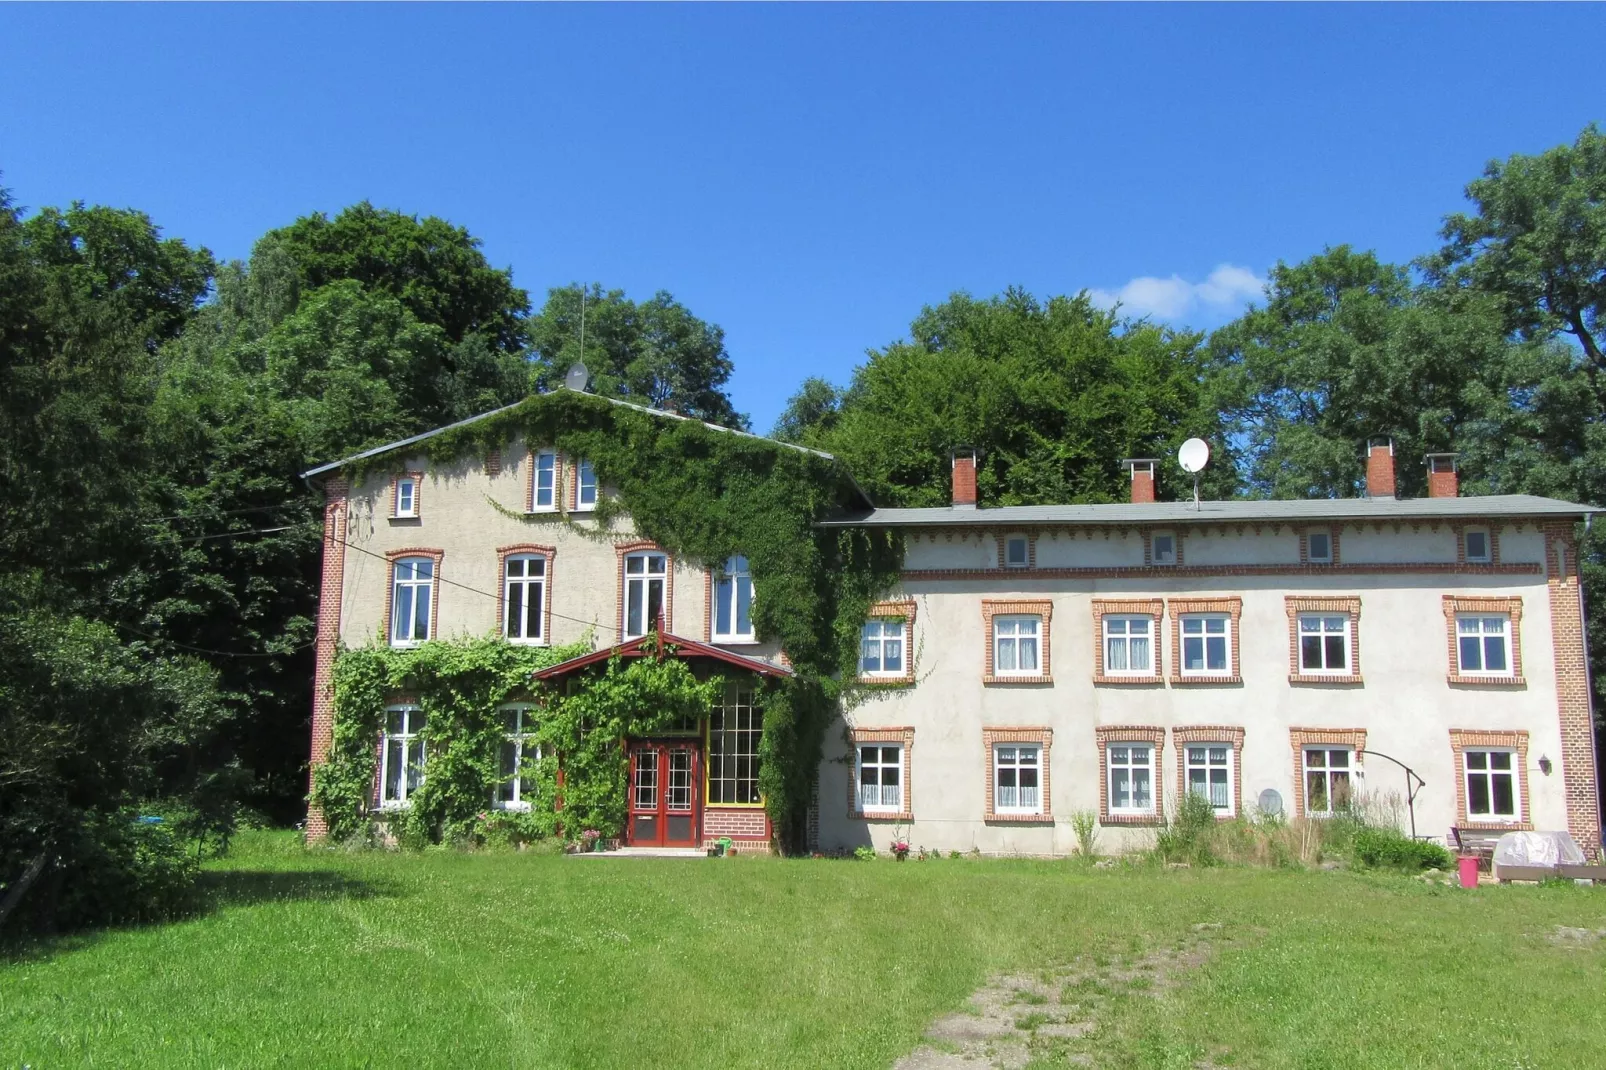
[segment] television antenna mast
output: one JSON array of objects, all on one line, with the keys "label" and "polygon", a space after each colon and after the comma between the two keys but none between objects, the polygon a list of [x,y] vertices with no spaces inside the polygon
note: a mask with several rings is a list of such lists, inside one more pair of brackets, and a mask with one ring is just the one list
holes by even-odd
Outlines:
[{"label": "television antenna mast", "polygon": [[1190,438],[1183,443],[1178,452],[1178,462],[1183,470],[1194,476],[1194,502],[1196,510],[1200,510],[1199,481],[1199,474],[1208,464],[1210,456],[1210,449],[1206,441],[1199,438]]}]

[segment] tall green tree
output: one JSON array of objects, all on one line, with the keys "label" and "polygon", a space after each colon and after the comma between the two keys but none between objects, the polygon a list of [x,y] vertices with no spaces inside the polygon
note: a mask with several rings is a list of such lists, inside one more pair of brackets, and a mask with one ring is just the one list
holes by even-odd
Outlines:
[{"label": "tall green tree", "polygon": [[[529,322],[538,387],[547,389],[561,384],[568,368],[577,361],[584,363],[591,375],[591,391],[657,408],[671,408],[709,422],[740,429],[748,428],[748,417],[735,411],[725,388],[733,369],[721,329],[698,318],[666,292],[660,291],[647,301],[633,302],[620,290],[604,290],[599,283],[583,289],[576,285],[551,289],[544,307]],[[584,324],[582,349],[582,304]]]}]

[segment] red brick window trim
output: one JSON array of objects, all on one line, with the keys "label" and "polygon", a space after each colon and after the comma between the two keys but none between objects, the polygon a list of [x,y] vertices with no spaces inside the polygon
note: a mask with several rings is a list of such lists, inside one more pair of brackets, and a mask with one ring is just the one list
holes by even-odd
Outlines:
[{"label": "red brick window trim", "polygon": [[[1285,596],[1285,606],[1289,623],[1289,680],[1290,684],[1362,685],[1358,620],[1361,608],[1360,596]],[[1343,617],[1347,621],[1345,632],[1347,672],[1330,671],[1318,668],[1308,669],[1303,668],[1301,617]],[[1327,634],[1318,637],[1325,643]]]},{"label": "red brick window trim", "polygon": [[[673,607],[675,559],[671,553],[651,540],[637,540],[615,545],[616,559],[616,602],[617,608],[616,629],[620,640],[624,642],[627,620],[626,587],[626,562],[630,555],[640,553],[657,553],[665,557],[664,590],[661,612],[662,632],[673,633]],[[647,622],[648,631],[652,631],[652,622]]]},{"label": "red brick window trim", "polygon": [[[913,727],[888,727],[875,729],[857,728],[850,730],[853,751],[850,757],[848,784],[848,816],[853,819],[905,823],[912,821],[912,745],[915,731]],[[868,811],[862,810],[860,794],[861,748],[876,744],[895,745],[901,748],[901,809],[894,811],[873,809]]]},{"label": "red brick window trim", "polygon": [[[1163,755],[1165,732],[1164,727],[1150,726],[1115,725],[1095,727],[1099,767],[1099,819],[1101,824],[1112,826],[1157,826],[1163,822]],[[1151,812],[1138,813],[1112,812],[1110,804],[1110,780],[1109,747],[1122,744],[1142,744],[1152,747],[1150,771]]]},{"label": "red brick window trim", "polygon": [[[564,490],[565,478],[565,461],[561,453],[549,446],[529,449],[529,475],[527,483],[527,512],[533,513],[558,512],[565,503]],[[548,454],[553,458],[552,469],[553,481],[551,504],[537,504],[537,495],[540,464],[540,458]]]},{"label": "red brick window trim", "polygon": [[858,679],[860,683],[875,685],[905,685],[914,683],[914,626],[916,615],[916,602],[912,599],[878,601],[871,605],[867,614],[867,621],[901,619],[904,623],[903,652],[903,672],[898,674],[870,673],[860,672]]},{"label": "red brick window trim", "polygon": [[[407,471],[392,478],[390,485],[390,502],[389,519],[396,521],[415,521],[421,519],[421,493],[424,473],[420,471]],[[404,499],[402,491],[404,482],[410,483],[410,511],[403,512]]]},{"label": "red brick window trim", "polygon": [[[1123,685],[1153,685],[1163,683],[1162,622],[1165,602],[1161,599],[1132,600],[1092,599],[1093,631],[1095,644],[1093,683],[1098,684]],[[1106,616],[1146,617],[1151,619],[1149,639],[1150,645],[1151,671],[1144,673],[1106,673],[1107,638],[1104,633],[1104,620]]]},{"label": "red brick window trim", "polygon": [[[1021,571],[1029,571],[1036,568],[1036,550],[1037,534],[1015,531],[1002,533],[996,535],[997,547],[997,561],[999,569]],[[1025,541],[1025,560],[1012,563],[1008,557],[1009,543]]]},{"label": "red brick window trim", "polygon": [[[1051,647],[1050,636],[1053,601],[1046,599],[1004,600],[983,599],[982,612],[986,645],[984,653],[984,685],[1040,685],[1052,683],[1050,655]],[[1038,673],[1002,672],[995,672],[995,658],[999,640],[995,633],[995,621],[996,617],[1035,617],[1038,621]]]},{"label": "red brick window trim", "polygon": [[1206,745],[1229,747],[1229,790],[1230,810],[1217,812],[1218,820],[1227,820],[1243,813],[1242,794],[1242,752],[1245,730],[1240,726],[1208,725],[1174,727],[1171,733],[1176,752],[1176,799],[1183,799],[1188,789],[1188,747]]},{"label": "red brick window trim", "polygon": [[[1168,599],[1167,613],[1172,623],[1172,653],[1170,682],[1173,686],[1186,685],[1242,685],[1240,652],[1241,646],[1240,623],[1242,608],[1242,598],[1234,596],[1222,598]],[[1181,622],[1183,617],[1197,614],[1224,615],[1229,618],[1228,651],[1229,672],[1225,674],[1213,673],[1183,674],[1184,648]]]},{"label": "red brick window trim", "polygon": [[[1053,824],[1051,803],[1050,758],[1053,730],[1047,727],[1022,726],[1018,727],[983,727],[983,740],[985,755],[984,822],[996,824]],[[1008,747],[1012,744],[1032,745],[1038,747],[1038,812],[997,811],[998,794],[995,760],[999,747]]]},{"label": "red brick window trim", "polygon": [[[1455,761],[1458,826],[1465,828],[1514,831],[1532,829],[1527,764],[1530,733],[1523,731],[1449,729],[1449,737]],[[1469,813],[1468,782],[1466,759],[1466,751],[1508,751],[1512,753],[1512,774],[1517,804],[1517,813],[1509,819],[1486,815],[1474,817]]]},{"label": "red brick window trim", "polygon": [[[437,548],[412,547],[387,551],[384,556],[387,560],[387,565],[382,622],[382,634],[386,645],[393,645],[391,630],[392,614],[396,592],[396,565],[399,560],[407,558],[427,558],[433,562],[433,575],[430,587],[430,619],[428,640],[439,639],[439,621],[441,586],[441,566],[445,551]],[[411,640],[402,644],[403,648],[418,645]]]},{"label": "red brick window trim", "polygon": [[1352,750],[1350,782],[1351,792],[1359,790],[1360,785],[1353,771],[1364,768],[1363,753],[1366,745],[1367,731],[1363,729],[1336,729],[1290,728],[1290,743],[1293,753],[1294,779],[1294,813],[1296,818],[1305,816],[1306,787],[1305,747],[1347,748]]},{"label": "red brick window trim", "polygon": [[[1522,600],[1520,596],[1468,596],[1444,595],[1442,601],[1446,624],[1448,667],[1448,684],[1464,686],[1513,687],[1526,687],[1523,671],[1521,637]],[[1463,616],[1506,616],[1508,620],[1506,639],[1510,673],[1501,675],[1462,671],[1459,646],[1458,619]]]},{"label": "red brick window trim", "polygon": [[542,588],[541,633],[539,640],[509,639],[510,642],[529,645],[550,645],[553,595],[555,547],[535,544],[514,544],[497,548],[498,562],[497,570],[498,582],[496,617],[498,635],[506,635],[505,616],[508,603],[508,587],[507,564],[509,558],[526,555],[544,558],[544,571]]},{"label": "red brick window trim", "polygon": [[[1302,528],[1299,535],[1299,558],[1301,564],[1318,568],[1338,565],[1341,561],[1340,550],[1340,540],[1341,528],[1336,525],[1321,525]],[[1312,534],[1326,535],[1328,542],[1328,556],[1324,558],[1313,556]]]}]

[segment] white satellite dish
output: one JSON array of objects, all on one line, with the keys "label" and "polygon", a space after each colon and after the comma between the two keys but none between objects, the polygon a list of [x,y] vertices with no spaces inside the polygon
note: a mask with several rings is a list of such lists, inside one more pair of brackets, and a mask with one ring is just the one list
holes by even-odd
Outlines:
[{"label": "white satellite dish", "polygon": [[1210,449],[1207,442],[1199,438],[1190,438],[1183,443],[1178,452],[1178,461],[1183,470],[1189,473],[1196,474],[1205,468],[1210,458]]},{"label": "white satellite dish", "polygon": [[570,390],[581,392],[585,390],[589,380],[589,371],[583,363],[577,361],[571,365],[565,376],[565,386]]}]

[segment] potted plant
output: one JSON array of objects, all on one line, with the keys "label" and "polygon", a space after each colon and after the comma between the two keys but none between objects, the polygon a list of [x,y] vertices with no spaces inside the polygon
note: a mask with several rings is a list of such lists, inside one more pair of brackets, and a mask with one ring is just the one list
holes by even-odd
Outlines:
[{"label": "potted plant", "polygon": [[604,849],[600,831],[595,829],[587,829],[582,832],[583,850],[589,852],[599,852]]}]

